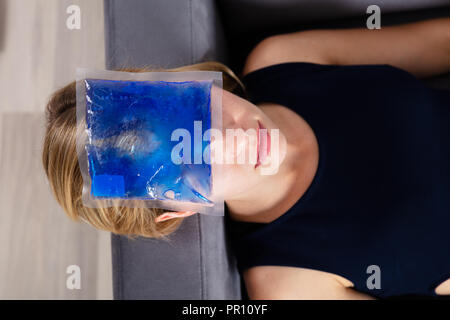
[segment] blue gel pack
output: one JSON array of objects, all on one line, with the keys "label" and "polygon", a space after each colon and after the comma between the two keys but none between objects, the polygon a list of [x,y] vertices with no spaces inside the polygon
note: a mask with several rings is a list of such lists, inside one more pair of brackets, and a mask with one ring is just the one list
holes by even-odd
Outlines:
[{"label": "blue gel pack", "polygon": [[[86,95],[86,130],[88,138],[85,147],[91,184],[90,195],[97,198],[139,199],[148,200],[172,200],[199,203],[210,203],[209,197],[211,193],[211,167],[209,160],[194,164],[195,153],[203,159],[210,156],[207,148],[209,141],[200,140],[200,145],[194,146],[194,122],[201,126],[202,133],[211,128],[211,93],[212,81],[192,81],[176,82],[154,81],[129,81],[85,79]],[[180,156],[193,161],[178,164],[173,162],[172,151],[182,140],[172,141],[172,133],[179,128],[187,130],[190,136],[190,149],[180,148]],[[182,153],[187,151],[192,151],[191,156]]]}]

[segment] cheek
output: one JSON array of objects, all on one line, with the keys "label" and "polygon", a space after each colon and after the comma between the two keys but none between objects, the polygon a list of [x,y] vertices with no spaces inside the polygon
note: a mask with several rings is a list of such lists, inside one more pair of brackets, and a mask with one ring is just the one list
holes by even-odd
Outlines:
[{"label": "cheek", "polygon": [[229,200],[240,196],[242,193],[247,191],[251,188],[258,184],[260,178],[256,171],[252,168],[245,165],[233,164],[235,165],[223,165],[222,172],[223,178],[221,182],[221,187],[223,191],[224,199]]},{"label": "cheek", "polygon": [[241,128],[246,129],[255,127],[255,123],[256,119],[260,117],[261,111],[253,104],[246,100],[229,93],[225,94],[226,99],[223,99],[222,110],[223,128]]},{"label": "cheek", "polygon": [[235,121],[233,113],[229,110],[224,108],[222,114],[222,119],[223,123],[222,124],[224,129],[236,126],[236,121]]}]

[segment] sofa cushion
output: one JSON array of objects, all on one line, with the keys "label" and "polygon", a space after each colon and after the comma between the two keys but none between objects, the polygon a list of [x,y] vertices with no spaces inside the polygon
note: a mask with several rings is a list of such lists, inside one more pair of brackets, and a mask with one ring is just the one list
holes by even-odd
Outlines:
[{"label": "sofa cushion", "polygon": [[[224,217],[218,217],[196,214],[185,219],[177,231],[169,236],[171,242],[139,237],[134,240],[112,234],[113,292],[115,299],[241,299],[241,285],[233,255],[229,253],[224,227]],[[106,63],[108,69],[154,66],[168,68],[209,60],[225,61],[226,57],[224,38],[214,1],[206,0],[191,0],[187,1],[171,0],[104,0],[105,19]]]},{"label": "sofa cushion", "polygon": [[225,232],[223,217],[216,217],[197,214],[186,218],[180,228],[170,235],[170,242],[142,237],[133,240],[122,236],[112,235],[113,285],[115,299],[241,299],[240,277],[237,271],[235,259],[228,249],[228,242]]},{"label": "sofa cushion", "polygon": [[105,19],[106,63],[108,69],[127,67],[142,67],[155,66],[169,68],[210,60],[225,61],[225,46],[223,32],[214,1],[206,0],[191,0],[187,1],[171,0],[104,0]]},{"label": "sofa cushion", "polygon": [[[327,22],[345,18],[346,19],[353,17],[365,17],[368,6],[376,4],[380,7],[382,15],[392,13],[420,10],[419,14],[424,15],[424,9],[440,8],[450,5],[449,0],[379,0],[375,1],[371,0],[218,0],[220,9],[224,16],[225,24],[227,28],[233,31],[239,30],[248,33],[257,32],[263,30],[271,30],[278,29],[283,26],[287,27],[296,26],[307,26],[322,21]],[[360,26],[365,26],[365,19],[361,19]]]}]

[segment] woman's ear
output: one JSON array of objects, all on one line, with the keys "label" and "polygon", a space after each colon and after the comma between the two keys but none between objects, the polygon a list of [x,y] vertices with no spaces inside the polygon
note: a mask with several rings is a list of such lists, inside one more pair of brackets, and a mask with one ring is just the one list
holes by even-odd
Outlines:
[{"label": "woman's ear", "polygon": [[165,212],[163,213],[154,220],[157,222],[165,221],[167,220],[175,218],[186,217],[194,214],[197,212],[189,211],[184,211],[180,212]]}]

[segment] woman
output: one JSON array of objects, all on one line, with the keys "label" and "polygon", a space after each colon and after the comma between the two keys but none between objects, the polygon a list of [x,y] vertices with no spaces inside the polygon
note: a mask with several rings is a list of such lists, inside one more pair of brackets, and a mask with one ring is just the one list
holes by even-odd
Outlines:
[{"label": "woman", "polygon": [[[223,96],[224,128],[255,128],[280,129],[279,157],[282,161],[275,175],[260,175],[261,168],[250,165],[226,165],[225,196],[233,244],[250,299],[372,299],[407,294],[450,295],[450,240],[448,233],[450,218],[450,125],[450,96],[448,92],[429,89],[416,79],[450,71],[450,19],[437,19],[372,31],[359,29],[306,31],[270,37],[256,46],[248,57],[243,70],[243,78],[249,101],[232,93],[238,80],[224,68],[225,82]],[[43,158],[44,166],[57,199],[71,218],[86,220],[96,227],[118,233],[160,237],[176,229],[186,212],[165,214],[156,210],[121,208],[91,209],[81,206],[81,181],[75,149],[75,87],[71,85],[56,93],[48,105],[48,122]],[[200,69],[219,70],[215,63],[176,69],[172,71]]]}]

